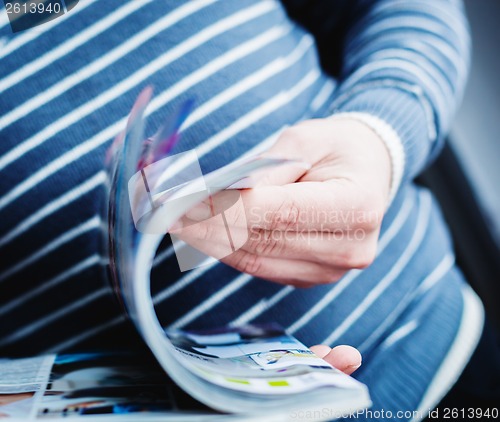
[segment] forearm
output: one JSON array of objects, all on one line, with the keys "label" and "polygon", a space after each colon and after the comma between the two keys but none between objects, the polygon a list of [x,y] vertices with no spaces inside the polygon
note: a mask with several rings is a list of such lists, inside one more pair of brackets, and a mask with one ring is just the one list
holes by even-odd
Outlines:
[{"label": "forearm", "polygon": [[345,112],[356,112],[367,113],[383,120],[395,130],[402,144],[404,157],[402,180],[409,180],[416,176],[429,161],[438,153],[444,137],[449,129],[453,114],[461,97],[467,74],[470,51],[466,20],[459,2],[446,0],[426,1],[408,0],[402,1],[388,0],[368,1],[346,35],[342,68],[342,81],[331,109],[332,113]]},{"label": "forearm", "polygon": [[330,112],[334,114],[345,112],[365,113],[382,121],[375,129],[387,138],[387,126],[393,129],[395,135],[386,140],[391,150],[396,188],[402,181],[414,178],[439,151],[444,137],[449,129],[455,109],[460,100],[465,83],[469,64],[470,46],[467,24],[460,1],[448,0],[282,0],[291,16],[313,33],[316,38],[323,63],[340,81]]}]

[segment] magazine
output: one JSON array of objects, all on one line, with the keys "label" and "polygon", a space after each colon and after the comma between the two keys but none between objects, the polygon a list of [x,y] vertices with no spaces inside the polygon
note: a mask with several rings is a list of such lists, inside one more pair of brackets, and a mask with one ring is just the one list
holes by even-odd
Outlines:
[{"label": "magazine", "polygon": [[[264,326],[248,325],[243,327],[218,329],[207,331],[175,331],[166,333],[166,337],[175,350],[176,365],[184,370],[177,373],[181,382],[173,382],[171,367],[164,372],[151,357],[124,352],[90,353],[59,355],[0,361],[2,380],[0,387],[0,418],[11,420],[45,420],[74,419],[94,421],[114,418],[123,420],[157,420],[189,421],[206,420],[256,420],[263,417],[267,420],[327,420],[347,414],[369,404],[365,391],[359,383],[332,367],[276,325],[272,324]],[[237,403],[240,407],[232,414],[227,412],[227,403]],[[195,400],[193,391],[200,395],[201,400]]]},{"label": "magazine", "polygon": [[[226,227],[228,249],[219,253],[228,255],[243,242],[228,226],[229,208],[238,206],[238,189],[251,188],[259,171],[277,165],[307,165],[297,161],[257,156],[246,157],[208,174],[202,174],[195,150],[173,155],[169,154],[179,137],[180,130],[193,104],[187,101],[151,138],[144,140],[145,111],[153,92],[148,87],[139,96],[130,114],[126,129],[115,140],[107,157],[110,179],[108,208],[110,268],[115,290],[127,314],[144,340],[154,358],[123,352],[48,356],[0,361],[0,416],[12,420],[56,420],[60,419],[99,420],[114,418],[139,420],[329,420],[341,417],[371,404],[366,386],[337,370],[275,324],[233,326],[201,330],[164,330],[156,314],[151,293],[150,277],[154,259],[161,241],[178,224],[195,224],[185,217],[202,202],[210,204],[212,213],[209,218],[218,218]],[[192,269],[207,261],[189,249],[177,255],[180,271]]]}]

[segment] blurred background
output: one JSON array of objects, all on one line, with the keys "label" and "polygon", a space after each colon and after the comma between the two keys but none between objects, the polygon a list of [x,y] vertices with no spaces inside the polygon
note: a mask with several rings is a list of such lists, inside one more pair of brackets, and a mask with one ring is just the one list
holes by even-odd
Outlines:
[{"label": "blurred background", "polygon": [[458,112],[450,138],[460,161],[469,174],[471,183],[475,190],[491,226],[496,243],[500,246],[500,85],[500,0],[465,0],[473,38],[473,58],[470,76],[462,105]]},{"label": "blurred background", "polygon": [[454,238],[458,263],[472,286],[482,298],[490,321],[500,338],[500,148],[500,0],[464,0],[471,28],[473,48],[470,76],[463,100],[459,109],[446,146],[440,157],[421,177],[421,182],[431,188],[439,199]]}]

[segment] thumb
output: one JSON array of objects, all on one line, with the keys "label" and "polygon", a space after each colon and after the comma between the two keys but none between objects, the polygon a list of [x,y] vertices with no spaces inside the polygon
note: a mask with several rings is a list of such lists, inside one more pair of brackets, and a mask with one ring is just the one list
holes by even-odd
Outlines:
[{"label": "thumb", "polygon": [[292,127],[284,130],[273,144],[265,151],[259,155],[263,157],[292,160],[293,161],[267,170],[256,177],[254,187],[270,185],[279,186],[295,182],[305,175],[310,168],[312,163],[310,159],[311,155],[305,153],[302,143],[298,141],[298,137],[292,134],[297,130]]},{"label": "thumb", "polygon": [[276,154],[272,155],[265,153],[260,156],[264,157],[293,160],[282,164],[274,168],[268,169],[261,175],[256,177],[255,180],[254,187],[271,186],[280,186],[295,182],[305,175],[312,166],[307,162],[287,157],[283,154],[278,155]]}]

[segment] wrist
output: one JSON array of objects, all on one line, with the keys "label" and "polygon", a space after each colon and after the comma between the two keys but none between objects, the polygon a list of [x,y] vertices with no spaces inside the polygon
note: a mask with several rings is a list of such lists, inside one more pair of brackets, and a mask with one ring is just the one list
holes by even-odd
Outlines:
[{"label": "wrist", "polygon": [[396,131],[387,123],[383,120],[371,114],[359,112],[342,112],[331,116],[330,119],[339,121],[344,120],[352,121],[365,126],[375,135],[371,141],[380,142],[383,146],[389,159],[390,173],[390,178],[387,207],[390,205],[399,188],[403,178],[405,163],[405,153],[403,145]]}]

